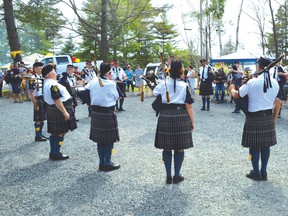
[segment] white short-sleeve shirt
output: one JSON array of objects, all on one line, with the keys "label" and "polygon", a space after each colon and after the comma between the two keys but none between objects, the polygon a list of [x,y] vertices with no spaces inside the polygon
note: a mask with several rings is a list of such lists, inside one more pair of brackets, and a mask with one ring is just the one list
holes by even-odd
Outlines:
[{"label": "white short-sleeve shirt", "polygon": [[258,111],[272,109],[274,101],[277,95],[279,90],[279,86],[276,80],[272,78],[271,79],[272,88],[270,87],[268,88],[266,93],[265,94],[263,90],[264,80],[264,74],[262,74],[257,77],[259,78],[253,78],[251,79],[245,84],[240,87],[239,92],[240,97],[244,97],[244,96],[248,95],[248,111],[251,112],[256,112]]},{"label": "white short-sleeve shirt", "polygon": [[71,98],[71,96],[67,90],[64,86],[57,82],[57,80],[51,79],[45,79],[44,82],[44,91],[43,89],[44,96],[44,100],[47,104],[52,105],[54,105],[55,104],[53,99],[51,95],[51,88],[52,84],[54,87],[56,84],[62,96],[60,99],[63,103]]},{"label": "white short-sleeve shirt", "polygon": [[110,107],[115,105],[117,100],[119,97],[118,91],[117,90],[116,83],[110,80],[106,79],[101,79],[103,84],[103,87],[100,86],[98,77],[96,77],[96,78],[90,81],[85,87],[85,88],[90,90],[91,105],[95,105],[105,107]]},{"label": "white short-sleeve shirt", "polygon": [[[174,79],[170,78],[166,78],[166,83],[170,98],[170,100],[169,104],[183,104],[185,103],[187,90],[188,84],[183,81],[177,80],[176,81],[176,90],[174,93]],[[162,103],[168,104],[166,96],[166,90],[165,81],[163,80],[157,85],[153,91],[154,95],[156,96],[161,94],[162,99]]]}]

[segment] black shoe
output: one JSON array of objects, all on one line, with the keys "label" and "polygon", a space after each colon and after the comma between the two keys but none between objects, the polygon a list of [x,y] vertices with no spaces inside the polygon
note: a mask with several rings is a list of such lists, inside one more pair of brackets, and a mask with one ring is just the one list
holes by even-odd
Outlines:
[{"label": "black shoe", "polygon": [[76,122],[79,122],[79,119],[76,119]]},{"label": "black shoe", "polygon": [[261,174],[261,180],[263,181],[267,181],[268,180],[267,177],[267,173],[265,174]]},{"label": "black shoe", "polygon": [[246,175],[247,178],[257,181],[260,181],[261,179],[261,178],[260,174],[255,174],[252,169],[251,171],[249,171]]},{"label": "black shoe", "polygon": [[205,107],[202,107],[201,110],[204,111],[205,111]]},{"label": "black shoe", "polygon": [[50,153],[49,158],[50,159],[54,161],[59,160],[64,160],[69,159],[69,156],[67,155],[65,155],[61,153],[57,154],[59,155],[54,155]]},{"label": "black shoe", "polygon": [[103,165],[99,165],[99,171],[105,171],[105,166]]},{"label": "black shoe", "polygon": [[166,179],[166,184],[172,184],[173,179],[172,176],[167,176]]},{"label": "black shoe", "polygon": [[207,108],[206,111],[210,111],[210,108]]},{"label": "black shoe", "polygon": [[39,142],[46,141],[48,139],[41,137],[35,137],[35,142]]},{"label": "black shoe", "polygon": [[180,182],[184,181],[184,177],[180,175],[181,176],[174,176],[173,179],[173,183],[176,184],[180,183]]},{"label": "black shoe", "polygon": [[235,110],[231,113],[238,114],[241,112],[236,110]]},{"label": "black shoe", "polygon": [[120,109],[117,110],[119,111],[126,111],[122,108]]},{"label": "black shoe", "polygon": [[107,172],[116,170],[120,168],[120,165],[115,163],[111,163],[110,165],[106,165],[101,168],[104,170],[101,170]]}]

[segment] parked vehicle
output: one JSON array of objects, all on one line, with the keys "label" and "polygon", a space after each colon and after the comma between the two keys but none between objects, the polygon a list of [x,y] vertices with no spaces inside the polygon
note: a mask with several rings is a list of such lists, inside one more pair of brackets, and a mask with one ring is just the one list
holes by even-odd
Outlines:
[{"label": "parked vehicle", "polygon": [[[66,71],[67,65],[69,64],[73,64],[74,66],[78,66],[78,70],[81,71],[82,71],[85,66],[86,66],[86,62],[73,63],[70,55],[56,55],[58,56],[53,56],[45,57],[39,61],[41,62],[45,65],[47,65],[51,62],[53,62],[56,66],[57,70],[57,74],[61,74]],[[97,60],[96,62],[99,69],[101,62],[102,64],[102,60]],[[93,61],[92,64],[94,65]],[[33,63],[31,66],[32,67]]]}]

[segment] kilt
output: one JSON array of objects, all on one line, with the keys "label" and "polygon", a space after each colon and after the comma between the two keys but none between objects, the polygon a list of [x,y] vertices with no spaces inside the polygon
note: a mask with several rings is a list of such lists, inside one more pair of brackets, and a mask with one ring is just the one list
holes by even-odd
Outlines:
[{"label": "kilt", "polygon": [[274,120],[272,114],[264,115],[260,115],[250,116],[248,112],[244,126],[242,138],[242,146],[245,147],[258,148],[262,148],[271,146],[276,145],[277,141],[276,138],[276,134]]},{"label": "kilt", "polygon": [[213,95],[213,91],[212,82],[210,81],[204,81],[206,82],[201,81],[200,86],[200,90],[199,95],[206,96]]},{"label": "kilt", "polygon": [[179,110],[175,109],[170,110],[161,110],[157,125],[155,140],[154,144],[156,148],[167,150],[180,150],[189,148],[193,146],[191,126],[190,120],[187,113],[186,109],[181,109]]},{"label": "kilt", "polygon": [[36,98],[38,104],[39,110],[32,109],[34,110],[34,120],[35,122],[40,121],[38,122],[45,121],[47,119],[46,116],[46,104],[44,100],[43,96],[38,96],[40,97],[35,97],[35,100]]},{"label": "kilt", "polygon": [[110,144],[120,140],[118,128],[118,124],[116,115],[114,111],[97,111],[92,108],[91,119],[90,135],[90,139],[94,142],[100,143],[103,144]]},{"label": "kilt", "polygon": [[12,93],[15,94],[20,94],[21,92],[20,83],[11,83],[12,89]]},{"label": "kilt", "polygon": [[126,96],[126,92],[125,94],[126,88],[126,83],[124,82],[117,82],[117,85],[119,89],[122,93],[125,98]]},{"label": "kilt", "polygon": [[70,116],[70,119],[67,121],[64,120],[64,117],[62,113],[55,105],[49,106],[47,108],[47,120],[48,132],[52,134],[60,134],[67,133],[69,129],[71,131],[77,128],[76,120],[75,117],[71,100],[68,101],[63,103],[63,104],[65,107]]}]

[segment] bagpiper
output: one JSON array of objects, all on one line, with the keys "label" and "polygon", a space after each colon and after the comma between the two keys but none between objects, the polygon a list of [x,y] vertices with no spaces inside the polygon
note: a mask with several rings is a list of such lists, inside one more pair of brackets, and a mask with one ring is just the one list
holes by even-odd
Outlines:
[{"label": "bagpiper", "polygon": [[43,63],[39,62],[37,62],[33,64],[33,69],[34,73],[29,80],[29,95],[31,100],[33,104],[34,112],[34,118],[33,116],[35,131],[35,141],[38,142],[44,141],[48,140],[42,135],[42,131],[44,124],[45,119],[46,121],[46,110],[45,103],[43,95],[43,89],[44,79],[41,72],[43,65]]}]

